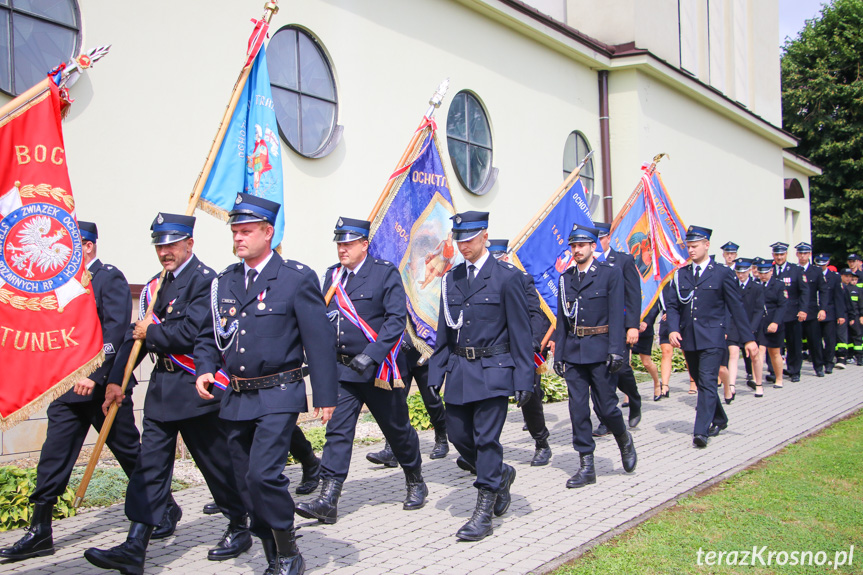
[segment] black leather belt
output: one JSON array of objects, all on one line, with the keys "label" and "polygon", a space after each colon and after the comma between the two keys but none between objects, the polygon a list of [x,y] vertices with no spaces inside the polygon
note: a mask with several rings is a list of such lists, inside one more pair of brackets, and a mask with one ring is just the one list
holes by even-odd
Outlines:
[{"label": "black leather belt", "polygon": [[307,365],[302,367],[272,375],[253,378],[241,378],[231,375],[231,388],[235,391],[239,392],[271,388],[277,386],[301,381],[309,372]]},{"label": "black leather belt", "polygon": [[155,368],[162,371],[173,372],[178,370],[178,369],[173,362],[169,357],[157,354],[155,358]]},{"label": "black leather belt", "polygon": [[609,332],[609,328],[608,324],[603,326],[588,327],[578,326],[574,326],[571,332],[578,337],[582,337],[590,335],[604,334]]},{"label": "black leather belt", "polygon": [[356,357],[352,355],[340,354],[341,353],[337,354],[337,358],[338,362],[346,366],[350,366],[351,361]]},{"label": "black leather belt", "polygon": [[472,360],[485,357],[489,357],[509,352],[510,348],[509,343],[507,343],[489,347],[463,347],[457,346],[454,351],[456,355]]}]

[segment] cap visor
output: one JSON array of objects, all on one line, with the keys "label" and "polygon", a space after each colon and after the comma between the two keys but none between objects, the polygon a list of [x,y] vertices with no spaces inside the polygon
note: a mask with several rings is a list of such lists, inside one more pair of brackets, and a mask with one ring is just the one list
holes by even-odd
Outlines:
[{"label": "cap visor", "polygon": [[153,235],[151,242],[152,245],[165,245],[177,242],[178,241],[192,237],[187,234],[170,233],[164,234]]},{"label": "cap visor", "polygon": [[453,230],[453,237],[454,241],[459,242],[468,241],[476,237],[481,234],[485,230],[481,229],[475,230]]}]

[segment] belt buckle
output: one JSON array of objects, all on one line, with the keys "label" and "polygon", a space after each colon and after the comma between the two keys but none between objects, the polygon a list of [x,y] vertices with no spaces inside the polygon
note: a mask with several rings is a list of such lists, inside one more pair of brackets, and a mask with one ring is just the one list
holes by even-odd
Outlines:
[{"label": "belt buckle", "polygon": [[473,347],[467,347],[465,348],[466,358],[469,360],[474,360],[476,359],[475,348]]},{"label": "belt buckle", "polygon": [[167,358],[167,357],[162,359],[165,370],[169,372],[174,372],[175,368],[173,363],[170,358]]},{"label": "belt buckle", "polygon": [[231,376],[230,383],[232,390],[239,392],[241,391],[239,386],[239,382],[236,376]]},{"label": "belt buckle", "polygon": [[577,337],[584,337],[585,335],[585,327],[583,326],[577,326],[576,329],[576,333]]}]

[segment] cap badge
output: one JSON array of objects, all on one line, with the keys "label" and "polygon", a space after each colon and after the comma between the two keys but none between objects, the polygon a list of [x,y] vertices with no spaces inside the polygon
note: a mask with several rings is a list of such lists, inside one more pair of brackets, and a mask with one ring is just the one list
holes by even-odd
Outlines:
[{"label": "cap badge", "polygon": [[461,224],[462,222],[462,217],[457,215],[455,219],[456,224]]},{"label": "cap badge", "polygon": [[339,218],[337,225],[340,227],[344,226],[344,222],[342,218]]},{"label": "cap badge", "polygon": [[240,204],[242,203],[242,198],[239,192],[235,200],[235,204],[239,205]]},{"label": "cap badge", "polygon": [[158,224],[163,224],[165,220],[164,219],[163,215],[160,213],[159,213],[156,220]]}]

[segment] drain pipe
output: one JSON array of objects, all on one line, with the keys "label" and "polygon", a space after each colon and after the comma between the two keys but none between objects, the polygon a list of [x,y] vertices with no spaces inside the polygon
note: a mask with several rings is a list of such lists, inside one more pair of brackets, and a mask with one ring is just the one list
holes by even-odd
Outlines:
[{"label": "drain pipe", "polygon": [[609,121],[608,84],[608,70],[599,70],[598,75],[599,95],[601,168],[603,186],[603,205],[605,222],[610,224],[613,220],[613,211],[611,165]]}]

